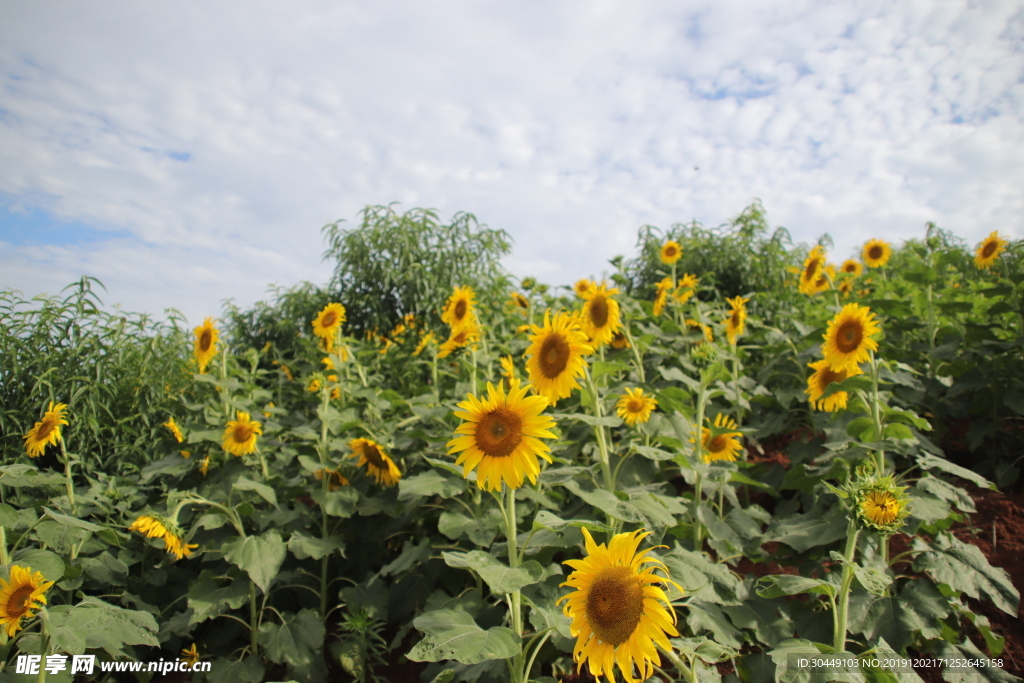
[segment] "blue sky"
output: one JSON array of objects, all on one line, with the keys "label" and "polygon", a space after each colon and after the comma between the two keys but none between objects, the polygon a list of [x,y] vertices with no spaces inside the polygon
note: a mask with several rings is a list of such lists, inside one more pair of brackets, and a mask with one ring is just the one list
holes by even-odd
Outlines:
[{"label": "blue sky", "polygon": [[87,274],[107,285],[106,302],[159,315],[169,306],[182,310],[193,324],[218,313],[225,298],[244,306],[267,296],[267,286],[327,281],[321,226],[342,218],[353,224],[364,205],[399,202],[399,208],[432,207],[445,219],[462,210],[512,235],[516,246],[505,264],[514,273],[558,285],[601,274],[616,254],[633,255],[638,227],[697,221],[710,226],[726,222],[759,196],[773,228],[784,225],[799,243],[831,234],[835,262],[855,254],[867,238],[919,238],[929,220],[974,244],[993,230],[1020,239],[1024,212],[1024,10],[1015,2],[924,1],[836,3],[760,0],[701,2],[383,2],[85,3],[0,1],[0,288],[52,294]]}]

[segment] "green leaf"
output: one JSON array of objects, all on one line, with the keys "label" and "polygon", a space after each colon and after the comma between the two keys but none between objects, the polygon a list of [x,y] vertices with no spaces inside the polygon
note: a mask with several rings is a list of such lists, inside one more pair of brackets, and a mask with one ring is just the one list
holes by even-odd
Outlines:
[{"label": "green leaf", "polygon": [[248,586],[240,575],[222,586],[212,579],[205,578],[190,584],[187,596],[188,605],[192,611],[189,624],[196,624],[224,613],[228,609],[238,609],[249,599]]},{"label": "green leaf", "polygon": [[343,518],[351,517],[354,513],[359,499],[359,493],[354,487],[344,486],[337,490],[325,492],[322,488],[315,489],[309,494],[317,503],[321,505],[326,513],[331,516]]},{"label": "green leaf", "polygon": [[9,528],[15,526],[19,519],[17,511],[12,507],[4,503],[0,503],[0,526]]},{"label": "green leaf", "polygon": [[595,361],[592,366],[592,376],[595,381],[604,375],[628,370],[630,366],[624,363],[601,361]]},{"label": "green leaf", "polygon": [[47,581],[59,581],[65,575],[65,564],[61,557],[51,551],[34,549],[20,549],[13,557],[11,563],[40,572]]},{"label": "green leaf", "polygon": [[[949,683],[982,683],[988,681],[995,683],[1020,683],[1021,679],[1008,673],[1001,668],[982,666],[966,666],[961,668],[948,667],[942,672],[943,679]],[[943,641],[940,642],[935,652],[935,656],[948,659],[959,660],[965,663],[974,662],[979,664],[989,658],[986,654],[981,652],[970,640],[965,638],[963,642],[955,644]]]},{"label": "green leaf", "polygon": [[14,464],[0,467],[0,485],[11,487],[29,487],[60,486],[66,483],[65,478],[61,475],[53,473],[40,471],[36,467],[24,464]]},{"label": "green leaf", "polygon": [[[1016,616],[1020,597],[1005,569],[992,566],[976,546],[963,542],[947,533],[938,535],[927,551],[918,555],[913,564],[914,571],[924,571],[937,582],[944,583],[954,590],[963,592],[976,600],[983,596],[993,602],[1000,610]],[[919,549],[922,542],[916,541],[913,549]]]},{"label": "green leaf", "polygon": [[[104,649],[112,658],[125,658],[122,648],[126,645],[143,645],[160,647],[156,635],[158,628],[154,617],[147,612],[123,609],[91,597],[85,597],[71,608],[63,611],[50,610],[50,636],[66,641],[84,640],[87,649]],[[77,634],[69,637],[68,633]]]},{"label": "green leaf", "polygon": [[[677,544],[674,549],[662,557],[673,580],[681,586],[686,593],[706,602],[727,605],[738,605],[743,603],[739,596],[741,582],[729,569],[728,565],[712,562],[705,554],[686,549]],[[669,587],[670,593],[675,591]]]},{"label": "green leaf", "polygon": [[633,505],[618,498],[613,494],[603,489],[597,489],[593,491],[584,491],[577,481],[570,480],[563,483],[566,488],[589,504],[616,519],[628,522],[641,522],[641,516]]},{"label": "green leaf", "polygon": [[493,592],[502,594],[518,591],[523,587],[540,581],[544,576],[543,567],[535,561],[528,561],[515,568],[509,567],[490,554],[480,551],[471,551],[467,553],[453,553],[443,552],[442,556],[447,564],[452,567],[467,567],[476,572],[480,576]]},{"label": "green leaf", "polygon": [[872,419],[868,417],[859,417],[850,422],[847,426],[847,433],[853,438],[865,443],[874,442],[876,437],[874,423]]},{"label": "green leaf", "polygon": [[775,541],[785,543],[798,552],[803,552],[816,546],[829,544],[846,536],[848,520],[841,505],[826,505],[819,500],[811,511],[806,514],[773,519],[765,534],[764,542]]},{"label": "green leaf", "polygon": [[651,460],[658,461],[664,461],[673,459],[675,454],[653,446],[635,445],[634,450],[641,455]]},{"label": "green leaf", "polygon": [[474,543],[483,547],[490,546],[500,529],[504,528],[504,519],[501,512],[497,509],[492,507],[483,512],[480,519],[476,519],[459,510],[443,512],[440,516],[438,524],[438,530],[450,539],[455,540],[465,536]]},{"label": "green leaf", "polygon": [[582,412],[568,414],[562,413],[556,414],[552,414],[551,417],[557,419],[570,419],[580,421],[592,426],[597,426],[616,427],[623,424],[622,418],[615,416],[604,416],[599,418]]},{"label": "green leaf", "polygon": [[206,680],[213,681],[237,681],[245,683],[259,683],[264,680],[265,668],[261,658],[255,655],[249,655],[239,660],[219,658],[214,661]]},{"label": "green leaf", "polygon": [[886,424],[883,428],[883,435],[886,439],[918,441],[908,426],[904,424],[895,423]]},{"label": "green leaf", "polygon": [[869,592],[875,595],[882,596],[893,581],[893,577],[888,573],[876,567],[867,567],[854,563],[854,575],[863,587]]},{"label": "green leaf", "polygon": [[65,515],[54,511],[44,507],[43,509],[46,516],[65,526],[77,528],[95,532],[102,530],[104,527],[87,521]]},{"label": "green leaf", "polygon": [[[820,669],[816,671],[801,663],[800,659],[808,659],[835,652],[832,647],[804,639],[789,639],[778,644],[773,650],[768,653],[776,666],[776,682],[781,683],[817,683],[824,680],[845,683],[861,683],[863,678],[859,671],[855,673],[828,673],[826,678],[825,671]],[[852,658],[856,655],[847,655]]]},{"label": "green leaf", "polygon": [[863,634],[870,643],[881,636],[900,653],[914,640],[916,633],[927,639],[938,638],[941,634],[939,621],[949,613],[949,602],[932,582],[924,579],[910,579],[897,596],[884,596],[854,593],[850,599],[848,630],[852,633]]},{"label": "green leaf", "polygon": [[438,495],[443,498],[451,498],[462,493],[466,490],[466,480],[461,478],[447,477],[443,476],[433,469],[399,481],[399,490],[398,499],[401,500]]},{"label": "green leaf", "polygon": [[336,552],[344,558],[344,544],[341,536],[330,536],[326,538],[319,538],[310,536],[300,531],[295,531],[290,538],[287,545],[289,550],[299,559],[311,558],[315,560],[319,560]]},{"label": "green leaf", "polygon": [[272,529],[259,536],[250,536],[243,538],[234,538],[224,543],[221,548],[225,559],[244,570],[265,594],[286,557],[286,546],[278,531]]},{"label": "green leaf", "polygon": [[286,613],[281,615],[282,623],[278,624],[270,621],[265,621],[259,626],[258,640],[268,658],[277,663],[287,663],[293,666],[302,666],[310,664],[318,651],[322,650],[325,634],[325,628],[318,614],[313,609],[303,609],[298,614]]},{"label": "green leaf", "polygon": [[971,470],[955,464],[943,458],[921,451],[917,456],[917,461],[921,468],[928,470],[936,469],[970,481],[980,487],[997,490],[994,484]]},{"label": "green leaf", "polygon": [[711,665],[738,656],[738,651],[708,639],[702,636],[678,639],[672,639],[670,642],[679,653],[690,659],[697,657]]},{"label": "green leaf", "polygon": [[412,661],[438,661],[453,659],[463,664],[471,665],[491,660],[512,658],[521,651],[521,639],[509,628],[495,627],[485,631],[478,626],[471,615],[461,611],[449,610],[439,610],[421,615],[414,620],[413,625],[427,636],[411,649],[407,656]]},{"label": "green leaf", "polygon": [[381,568],[379,572],[380,576],[394,575],[405,572],[427,561],[433,553],[430,538],[424,537],[416,544],[409,540],[404,541],[400,555],[391,562]]},{"label": "green leaf", "polygon": [[233,489],[245,491],[253,491],[276,508],[279,508],[276,495],[274,491],[270,486],[251,480],[244,476],[240,476],[232,486]]},{"label": "green leaf", "polygon": [[833,584],[817,579],[792,575],[768,575],[758,580],[756,586],[756,593],[760,596],[768,599],[805,593],[824,594],[834,598],[838,590]]}]

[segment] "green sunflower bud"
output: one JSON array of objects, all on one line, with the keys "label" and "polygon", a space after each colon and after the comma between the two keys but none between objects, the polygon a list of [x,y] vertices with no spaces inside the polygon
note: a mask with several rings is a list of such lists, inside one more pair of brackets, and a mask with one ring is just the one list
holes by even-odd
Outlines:
[{"label": "green sunflower bud", "polygon": [[903,526],[905,517],[909,516],[909,497],[905,493],[907,487],[897,486],[891,475],[873,482],[867,482],[855,491],[855,513],[862,524],[887,535],[894,533]]}]

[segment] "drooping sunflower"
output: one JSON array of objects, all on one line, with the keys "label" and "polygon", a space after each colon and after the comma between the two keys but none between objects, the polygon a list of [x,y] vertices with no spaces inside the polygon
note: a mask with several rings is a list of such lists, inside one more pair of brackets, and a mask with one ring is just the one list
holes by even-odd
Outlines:
[{"label": "drooping sunflower", "polygon": [[372,440],[363,438],[358,438],[350,441],[348,445],[353,451],[349,458],[358,458],[357,467],[365,465],[368,473],[374,477],[379,485],[386,486],[396,486],[401,476],[401,472],[393,461],[386,453],[381,445]]},{"label": "drooping sunflower", "polygon": [[616,404],[617,413],[630,427],[638,424],[647,422],[657,405],[657,401],[653,396],[645,395],[642,388],[631,389],[627,388]]},{"label": "drooping sunflower", "polygon": [[586,361],[582,356],[593,353],[593,349],[587,342],[586,336],[573,316],[560,312],[552,318],[549,310],[545,314],[543,327],[533,326],[533,333],[530,337],[531,344],[525,352],[528,376],[535,392],[544,397],[553,406],[559,399],[569,397],[573,390],[581,387],[576,379],[585,375]]},{"label": "drooping sunflower", "polygon": [[835,412],[846,408],[848,401],[848,392],[842,391],[834,393],[826,398],[822,398],[826,390],[832,383],[841,382],[852,376],[863,374],[862,370],[856,364],[852,369],[846,368],[838,372],[830,370],[827,360],[821,360],[808,365],[815,371],[808,380],[808,385],[805,392],[812,407],[820,411]]},{"label": "drooping sunflower", "polygon": [[164,538],[169,532],[166,522],[156,516],[150,515],[140,515],[129,527],[129,531],[136,531],[150,538]]},{"label": "drooping sunflower", "polygon": [[585,298],[591,292],[596,289],[596,285],[592,280],[584,278],[577,281],[574,285],[574,291],[579,298]]},{"label": "drooping sunflower", "polygon": [[826,257],[823,247],[819,246],[814,247],[804,262],[803,267],[800,273],[799,283],[799,291],[804,294],[813,295],[823,290],[819,289],[819,281],[826,262]]},{"label": "drooping sunflower", "polygon": [[856,277],[861,275],[863,271],[863,267],[861,263],[852,259],[847,259],[841,266],[841,272]]},{"label": "drooping sunflower", "polygon": [[610,344],[613,349],[619,350],[627,348],[630,348],[629,338],[620,330],[614,334]]},{"label": "drooping sunflower", "polygon": [[737,454],[741,451],[742,447],[740,440],[742,434],[736,430],[738,424],[731,418],[719,413],[714,420],[712,428],[702,427],[702,446],[704,462],[720,461],[737,461]]},{"label": "drooping sunflower", "polygon": [[313,333],[322,340],[324,346],[328,352],[332,351],[339,332],[346,319],[346,308],[340,303],[331,303],[318,313],[317,317],[312,321]]},{"label": "drooping sunflower", "polygon": [[173,416],[171,416],[167,421],[161,425],[168,428],[178,443],[184,442],[184,437],[179,426],[177,424]]},{"label": "drooping sunflower", "polygon": [[207,315],[203,324],[194,328],[194,356],[197,362],[200,374],[205,374],[207,366],[217,352],[216,345],[219,338],[219,332],[213,325],[213,318]]},{"label": "drooping sunflower", "polygon": [[333,491],[344,485],[349,485],[350,482],[342,475],[340,471],[327,468],[323,468],[315,471],[314,476],[318,481],[322,481],[326,474],[328,491]]},{"label": "drooping sunflower", "polygon": [[180,655],[189,666],[194,666],[200,659],[200,655],[198,652],[196,643],[193,643],[190,648],[181,650]]},{"label": "drooping sunflower", "polygon": [[738,336],[744,333],[745,329],[745,322],[747,318],[747,312],[745,304],[750,299],[738,296],[727,300],[731,307],[731,309],[725,321],[726,330],[726,334],[730,344],[735,344]]},{"label": "drooping sunflower", "polygon": [[421,338],[412,355],[414,356],[418,356],[432,343],[434,343],[436,338],[433,332],[426,332]]},{"label": "drooping sunflower", "polygon": [[891,256],[891,247],[888,243],[880,239],[874,239],[866,242],[862,250],[862,259],[865,265],[870,268],[875,268],[883,266],[888,262]]},{"label": "drooping sunflower", "polygon": [[473,317],[469,322],[458,328],[453,328],[450,336],[445,342],[440,345],[439,351],[437,356],[439,359],[446,357],[458,349],[466,346],[471,343],[479,340],[481,332],[480,328],[476,323]]},{"label": "drooping sunflower", "polygon": [[713,342],[714,338],[712,329],[710,325],[702,324],[696,320],[692,319],[686,319],[685,324],[688,329],[696,331],[703,331],[705,341],[709,342]]},{"label": "drooping sunflower", "polygon": [[830,370],[836,372],[851,370],[869,359],[869,351],[877,350],[878,342],[871,337],[881,331],[878,321],[868,307],[855,304],[846,304],[828,324],[827,330],[824,336],[823,354]]},{"label": "drooping sunflower", "polygon": [[684,274],[679,281],[674,296],[679,303],[685,304],[695,293],[699,283],[699,278],[691,274]]},{"label": "drooping sunflower", "polygon": [[510,295],[510,303],[516,308],[523,310],[528,310],[530,306],[529,301],[527,298],[518,292],[512,292]]},{"label": "drooping sunflower", "polygon": [[514,379],[507,394],[502,385],[487,384],[487,399],[481,400],[472,394],[467,394],[467,400],[457,404],[459,409],[453,414],[465,421],[455,430],[455,436],[447,443],[449,455],[460,453],[455,464],[463,466],[464,478],[476,469],[478,487],[485,490],[498,491],[503,481],[510,489],[523,486],[524,477],[535,483],[540,470],[538,457],[551,462],[550,448],[541,438],[557,438],[549,430],[556,423],[549,417],[542,414],[548,402],[543,396],[527,396],[529,387]]},{"label": "drooping sunflower", "polygon": [[620,291],[616,288],[608,289],[603,282],[586,295],[580,322],[584,332],[589,336],[592,345],[596,348],[608,344],[621,325],[619,302],[611,297]]},{"label": "drooping sunflower", "polygon": [[657,290],[653,306],[653,315],[658,318],[663,313],[665,305],[667,301],[669,291],[673,288],[674,284],[671,277],[664,277],[656,286]]},{"label": "drooping sunflower", "polygon": [[261,423],[251,420],[248,412],[236,411],[236,420],[228,421],[224,432],[222,446],[225,451],[239,457],[255,452],[256,448],[257,436],[263,434]]},{"label": "drooping sunflower", "polygon": [[659,252],[659,257],[662,263],[666,265],[671,265],[677,262],[681,257],[683,252],[679,243],[673,240],[670,240],[663,245]]},{"label": "drooping sunflower", "polygon": [[453,331],[470,323],[474,317],[474,306],[475,294],[471,287],[457,286],[447,302],[441,316],[441,320],[450,326]]},{"label": "drooping sunflower", "polygon": [[638,552],[639,543],[651,533],[641,530],[615,535],[607,545],[595,543],[588,530],[583,528],[587,557],[563,562],[574,569],[563,585],[576,589],[558,600],[566,602],[562,612],[571,619],[570,633],[577,638],[573,655],[580,672],[585,661],[595,678],[606,677],[611,683],[615,681],[614,668],[617,664],[624,680],[635,683],[634,668],[639,672],[639,680],[647,680],[661,663],[657,648],[670,652],[669,636],[677,636],[675,613],[665,592],[658,584],[672,585],[682,593],[682,588],[668,577],[668,570],[662,562],[648,555],[650,549]]},{"label": "drooping sunflower", "polygon": [[61,439],[60,426],[69,424],[62,413],[68,408],[66,404],[51,401],[41,421],[36,422],[24,437],[24,445],[29,457],[33,458],[44,455],[46,445],[56,445]]},{"label": "drooping sunflower", "polygon": [[980,243],[976,251],[974,262],[977,268],[982,269],[988,269],[995,263],[1001,253],[1005,248],[1008,242],[1002,238],[998,231],[994,231]]},{"label": "drooping sunflower", "polygon": [[189,544],[184,542],[177,534],[170,532],[164,536],[165,550],[170,554],[174,555],[177,560],[192,556],[192,552],[199,544]]},{"label": "drooping sunflower", "polygon": [[501,370],[501,374],[506,387],[507,388],[511,386],[511,382],[518,379],[517,373],[514,361],[511,355],[500,357],[499,362]]},{"label": "drooping sunflower", "polygon": [[32,610],[39,609],[48,602],[44,593],[56,582],[46,580],[41,572],[33,572],[31,568],[15,564],[10,567],[9,581],[0,578],[0,625],[5,626],[8,638],[13,638],[16,632],[22,628],[21,619],[30,619],[36,615]]}]

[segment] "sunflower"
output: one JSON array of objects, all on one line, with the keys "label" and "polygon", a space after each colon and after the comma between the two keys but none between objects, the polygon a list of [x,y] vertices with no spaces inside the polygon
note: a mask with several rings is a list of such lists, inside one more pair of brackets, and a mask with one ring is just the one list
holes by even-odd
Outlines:
[{"label": "sunflower", "polygon": [[877,350],[878,344],[871,336],[881,332],[878,322],[868,307],[848,303],[829,323],[824,337],[823,354],[830,370],[837,372],[844,370],[851,370],[869,359],[869,351]]},{"label": "sunflower", "polygon": [[745,304],[750,299],[739,296],[727,300],[731,307],[729,314],[725,321],[726,327],[726,333],[730,344],[735,345],[737,337],[745,332],[745,322],[747,318],[747,312]]},{"label": "sunflower", "polygon": [[691,274],[684,274],[678,283],[674,296],[679,303],[684,304],[695,294],[700,279]]},{"label": "sunflower", "polygon": [[863,271],[863,267],[861,263],[852,259],[847,259],[842,265],[840,269],[842,273],[856,277],[861,275]]},{"label": "sunflower", "polygon": [[614,334],[610,343],[613,349],[622,350],[620,349],[630,348],[630,344],[628,338],[622,331],[619,331]]},{"label": "sunflower", "polygon": [[702,427],[702,458],[705,463],[716,461],[736,461],[742,446],[739,440],[741,433],[736,431],[737,425],[734,420],[719,413],[714,420],[713,429],[706,427]]},{"label": "sunflower", "polygon": [[501,369],[501,374],[505,383],[506,388],[511,387],[511,382],[518,379],[517,373],[514,361],[511,355],[500,357],[499,362]]},{"label": "sunflower", "polygon": [[437,358],[445,358],[456,350],[480,339],[480,328],[473,317],[465,326],[457,328],[453,328],[450,337],[445,342],[441,344]]},{"label": "sunflower", "polygon": [[861,504],[861,510],[866,518],[881,526],[888,526],[897,518],[900,508],[899,503],[893,495],[886,491],[871,491],[866,494]]},{"label": "sunflower", "polygon": [[194,356],[198,364],[200,374],[205,374],[207,366],[217,352],[216,345],[219,338],[219,332],[213,325],[213,318],[208,316],[205,319],[203,324],[194,328]]},{"label": "sunflower", "polygon": [[314,393],[318,392],[322,389],[322,384],[320,379],[313,377],[307,386],[307,391]]},{"label": "sunflower", "polygon": [[662,263],[666,265],[671,265],[677,262],[681,257],[683,253],[679,243],[673,240],[670,240],[663,245],[659,252],[659,257]]},{"label": "sunflower", "polygon": [[546,398],[551,405],[555,405],[559,399],[569,397],[573,390],[580,387],[577,378],[585,376],[586,360],[582,357],[593,352],[575,318],[563,312],[556,314],[552,320],[549,310],[545,314],[543,327],[532,326],[531,344],[525,352],[528,376],[535,392]]},{"label": "sunflower", "polygon": [[348,446],[354,451],[350,458],[359,458],[357,466],[366,465],[367,472],[373,476],[379,485],[386,486],[396,486],[401,476],[401,472],[392,460],[384,451],[381,445],[369,439],[360,438],[349,441]]},{"label": "sunflower", "polygon": [[617,288],[608,289],[603,281],[585,297],[586,302],[582,311],[581,324],[584,332],[589,336],[591,343],[595,348],[609,343],[614,335],[621,325],[619,303],[611,297],[619,292]]},{"label": "sunflower", "polygon": [[1001,237],[998,231],[994,231],[980,243],[976,251],[974,262],[977,268],[982,269],[987,269],[991,267],[1005,248],[1008,242]]},{"label": "sunflower", "polygon": [[173,416],[171,416],[167,421],[161,425],[168,428],[178,443],[183,442],[184,438],[180,428],[177,424]]},{"label": "sunflower", "polygon": [[835,373],[830,369],[826,360],[821,360],[808,365],[815,371],[808,380],[808,385],[806,391],[811,406],[818,410],[829,412],[835,412],[847,408],[848,392],[842,391],[837,392],[826,398],[822,398],[826,390],[832,383],[841,382],[852,376],[863,374],[862,370],[856,365],[851,369],[847,368]]},{"label": "sunflower", "polygon": [[136,531],[150,538],[165,538],[169,532],[167,523],[155,516],[149,515],[140,515],[129,527],[129,531]]},{"label": "sunflower", "polygon": [[650,418],[652,412],[657,405],[657,401],[653,396],[645,395],[642,388],[631,389],[627,388],[616,404],[617,413],[630,427],[642,423],[646,423]]},{"label": "sunflower", "polygon": [[180,655],[189,666],[194,667],[200,658],[200,654],[198,652],[196,644],[194,642],[190,648],[181,650]]},{"label": "sunflower", "polygon": [[434,342],[436,338],[433,332],[428,332],[422,336],[412,355],[415,356],[419,356],[428,345]]},{"label": "sunflower", "polygon": [[530,306],[528,299],[518,292],[512,292],[510,296],[510,301],[514,308],[515,307],[524,310],[528,310]]},{"label": "sunflower", "polygon": [[68,405],[51,401],[41,421],[36,422],[24,437],[26,450],[29,457],[34,458],[43,455],[47,445],[56,445],[61,439],[60,425],[69,425],[63,414]]},{"label": "sunflower", "polygon": [[186,557],[191,557],[193,549],[197,548],[199,544],[187,544],[176,534],[170,532],[164,536],[165,550],[170,554],[174,555],[178,561]]},{"label": "sunflower", "polygon": [[327,351],[333,350],[335,342],[342,325],[346,320],[346,309],[341,303],[330,303],[322,310],[312,322],[314,336],[320,337]]},{"label": "sunflower", "polygon": [[862,250],[862,258],[865,265],[870,268],[875,268],[883,266],[889,261],[891,254],[891,247],[888,243],[880,239],[874,239],[866,242]]},{"label": "sunflower", "polygon": [[455,287],[447,302],[441,316],[441,320],[446,323],[454,330],[471,323],[474,317],[473,309],[475,296],[474,291],[469,287]]},{"label": "sunflower", "polygon": [[229,421],[224,432],[222,447],[226,451],[236,456],[242,456],[252,453],[256,450],[257,436],[263,434],[261,423],[251,420],[248,413],[236,410],[236,420]]},{"label": "sunflower", "polygon": [[592,281],[588,279],[579,279],[574,285],[574,291],[579,298],[586,298],[588,294],[596,289],[596,284]]},{"label": "sunflower", "polygon": [[23,618],[30,619],[36,615],[32,610],[39,609],[48,602],[44,594],[55,582],[46,580],[41,572],[33,572],[31,568],[15,564],[10,567],[9,581],[0,578],[0,625],[6,625],[7,636],[12,639],[15,633],[22,628],[21,622]]},{"label": "sunflower", "polygon": [[866,483],[856,493],[856,513],[862,523],[885,534],[891,534],[904,524],[903,520],[910,514],[909,506],[910,500],[905,492],[907,487],[898,486],[891,475],[875,481]]},{"label": "sunflower", "polygon": [[800,275],[799,291],[810,296],[819,292],[818,285],[819,280],[826,261],[824,249],[820,246],[816,246],[812,250],[804,262]]},{"label": "sunflower", "polygon": [[556,424],[550,417],[541,414],[548,402],[543,396],[527,396],[528,385],[524,386],[517,380],[513,380],[507,393],[502,385],[487,384],[488,397],[482,401],[472,394],[467,394],[467,400],[459,403],[455,416],[464,420],[448,443],[448,455],[460,453],[455,464],[462,465],[464,478],[476,468],[478,488],[497,492],[503,482],[510,488],[520,488],[524,482],[524,475],[534,484],[540,470],[538,456],[551,463],[550,448],[540,438],[557,438],[548,430]]},{"label": "sunflower", "polygon": [[204,477],[207,476],[211,462],[210,456],[206,456],[201,463],[199,468],[201,473]]},{"label": "sunflower", "polygon": [[699,331],[703,330],[705,340],[708,342],[713,342],[713,332],[710,325],[702,324],[693,319],[686,319],[685,324],[688,328],[695,331]]},{"label": "sunflower", "polygon": [[[667,584],[683,591],[670,577],[663,562],[648,556],[650,549],[638,553],[638,545],[650,532],[639,530],[615,535],[607,544],[596,544],[587,529],[583,528],[587,557],[565,561],[573,570],[563,585],[576,589],[558,600],[566,602],[562,613],[571,618],[570,633],[577,638],[573,655],[580,671],[585,660],[594,678],[605,676],[613,683],[616,663],[626,682],[635,683],[634,664],[639,673],[639,680],[645,680],[653,675],[655,666],[661,666],[660,658],[655,645],[666,651],[672,650],[667,636],[678,636],[675,613],[664,590],[656,584]],[[664,576],[654,573],[659,568]]]},{"label": "sunflower", "polygon": [[653,306],[653,315],[657,317],[663,313],[665,305],[667,301],[669,290],[673,288],[674,284],[671,277],[666,277],[656,285],[657,291]]},{"label": "sunflower", "polygon": [[333,470],[328,468],[323,468],[315,471],[314,476],[318,481],[322,481],[326,474],[328,491],[333,491],[344,485],[349,485],[350,482],[337,470]]},{"label": "sunflower", "polygon": [[838,290],[844,297],[848,297],[853,291],[854,287],[854,280],[851,278],[844,278],[838,283],[837,288]]}]

